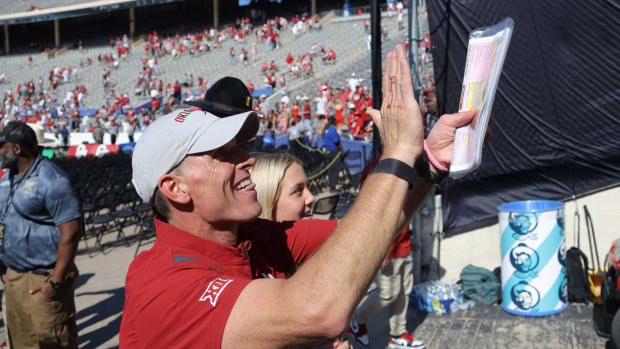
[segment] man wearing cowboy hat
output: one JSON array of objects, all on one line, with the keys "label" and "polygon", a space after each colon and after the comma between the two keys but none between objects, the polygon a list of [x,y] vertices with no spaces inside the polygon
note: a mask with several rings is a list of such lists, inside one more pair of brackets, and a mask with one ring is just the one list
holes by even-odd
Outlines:
[{"label": "man wearing cowboy hat", "polygon": [[35,132],[29,125],[19,121],[11,121],[0,134],[0,167],[10,169],[0,181],[0,256],[6,301],[6,317],[10,343],[12,348],[37,348],[42,347],[77,348],[77,335],[74,298],[74,283],[78,273],[73,261],[80,235],[80,213],[79,202],[66,174],[54,163],[41,156],[40,146],[51,143],[43,138],[41,127],[39,141]]}]

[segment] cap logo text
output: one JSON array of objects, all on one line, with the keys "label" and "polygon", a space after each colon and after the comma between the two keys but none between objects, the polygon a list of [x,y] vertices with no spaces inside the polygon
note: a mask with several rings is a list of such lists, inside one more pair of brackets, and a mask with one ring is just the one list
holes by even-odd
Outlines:
[{"label": "cap logo text", "polygon": [[185,121],[187,117],[192,111],[193,110],[186,109],[178,113],[174,120],[177,122],[181,123]]}]

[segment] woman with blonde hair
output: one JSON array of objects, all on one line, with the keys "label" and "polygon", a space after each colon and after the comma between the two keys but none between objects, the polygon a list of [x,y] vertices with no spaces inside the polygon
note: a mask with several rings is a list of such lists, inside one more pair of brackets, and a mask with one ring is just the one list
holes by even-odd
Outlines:
[{"label": "woman with blonde hair", "polygon": [[315,199],[307,186],[307,180],[301,161],[288,153],[265,153],[256,155],[256,162],[251,171],[251,178],[256,187],[258,200],[263,208],[260,218],[275,221],[294,221],[309,217]]},{"label": "woman with blonde hair", "polygon": [[[259,218],[277,222],[294,221],[310,217],[312,206],[315,200],[307,185],[308,180],[303,169],[302,162],[294,156],[287,153],[263,153],[255,155],[256,161],[250,173],[252,182],[256,184],[257,198],[262,207],[262,212]],[[322,349],[330,348],[335,349],[354,349],[344,335],[332,342],[315,348]]]}]

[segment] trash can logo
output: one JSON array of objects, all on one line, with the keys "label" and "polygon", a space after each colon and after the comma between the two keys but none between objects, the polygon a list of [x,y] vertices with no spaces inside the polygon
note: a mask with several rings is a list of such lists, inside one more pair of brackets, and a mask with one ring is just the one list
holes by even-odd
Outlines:
[{"label": "trash can logo", "polygon": [[538,304],[540,300],[540,295],[538,290],[534,287],[530,285],[525,281],[521,281],[511,288],[511,298],[514,304],[519,308],[523,310],[530,310]]},{"label": "trash can logo", "polygon": [[517,270],[515,274],[518,278],[523,278],[527,277],[530,273],[535,274],[534,272],[537,267],[539,263],[539,256],[537,252],[528,246],[524,243],[520,243],[510,251],[510,261],[513,267]]},{"label": "trash can logo", "polygon": [[565,242],[563,239],[558,250],[557,257],[558,257],[558,261],[564,268],[566,265],[566,247]]},{"label": "trash can logo", "polygon": [[567,301],[568,294],[567,287],[567,283],[566,278],[564,278],[561,283],[560,287],[559,288],[559,299],[564,303],[568,302]]},{"label": "trash can logo", "polygon": [[515,213],[513,212],[509,214],[509,225],[514,233],[512,237],[519,240],[523,240],[528,238],[535,239],[537,238],[536,234],[531,234],[536,228],[538,224],[538,218],[536,214],[531,212],[519,213]]}]

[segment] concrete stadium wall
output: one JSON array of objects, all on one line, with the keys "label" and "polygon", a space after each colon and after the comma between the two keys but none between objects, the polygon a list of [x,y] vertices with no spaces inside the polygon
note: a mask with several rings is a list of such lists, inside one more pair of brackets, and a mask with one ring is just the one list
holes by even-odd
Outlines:
[{"label": "concrete stadium wall", "polygon": [[[576,245],[575,233],[576,229],[574,215],[577,205],[581,216],[580,232],[580,248],[588,257],[591,267],[594,261],[590,253],[583,209],[583,205],[587,205],[593,220],[601,266],[614,240],[620,238],[620,226],[619,222],[620,214],[620,185],[578,199],[565,202],[565,233],[567,249]],[[484,267],[492,270],[501,265],[500,234],[498,223],[490,226],[474,230],[441,240],[440,248],[440,280],[454,284],[458,279],[461,271],[468,263]],[[431,233],[435,231],[441,231],[441,202],[439,196],[434,199],[438,209],[433,208],[433,200],[429,200],[418,216],[422,222],[421,260],[423,264],[431,264],[430,278],[436,280],[437,270],[437,240]]]}]

